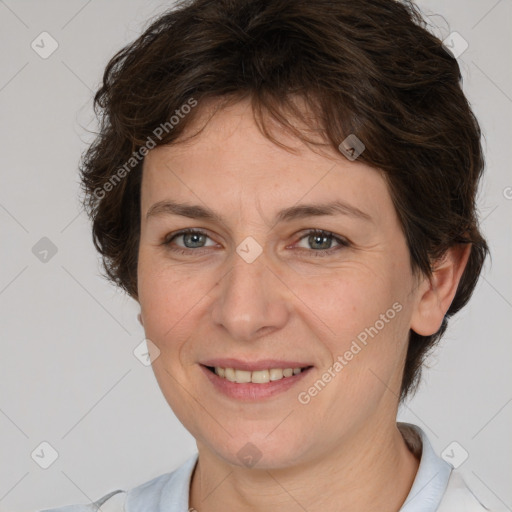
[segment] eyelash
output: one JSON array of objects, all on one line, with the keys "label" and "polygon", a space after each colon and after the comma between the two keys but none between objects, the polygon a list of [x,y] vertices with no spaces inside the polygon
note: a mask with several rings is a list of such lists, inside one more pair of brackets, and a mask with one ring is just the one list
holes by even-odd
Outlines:
[{"label": "eyelash", "polygon": [[[314,257],[330,255],[350,245],[346,239],[336,236],[332,233],[321,229],[312,229],[307,231],[299,238],[298,242],[309,236],[314,235],[327,237],[331,237],[334,241],[338,242],[339,246],[333,248],[322,250],[310,250],[302,248],[298,249],[300,252],[305,251]],[[189,254],[192,252],[200,253],[201,249],[208,249],[204,247],[201,247],[196,249],[190,248],[176,248],[171,245],[172,241],[181,236],[191,234],[203,235],[210,239],[207,233],[199,229],[185,229],[172,234],[166,238],[162,244],[170,250],[179,254]]]}]

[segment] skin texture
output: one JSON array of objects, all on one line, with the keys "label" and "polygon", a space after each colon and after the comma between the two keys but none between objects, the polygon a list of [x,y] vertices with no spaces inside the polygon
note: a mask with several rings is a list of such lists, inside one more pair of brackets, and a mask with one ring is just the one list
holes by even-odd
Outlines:
[{"label": "skin texture", "polygon": [[[141,201],[142,216],[138,268],[138,290],[145,335],[160,351],[153,363],[156,379],[171,409],[196,440],[200,457],[191,484],[190,505],[200,512],[228,510],[275,511],[399,511],[415,478],[418,462],[408,450],[395,423],[409,328],[426,335],[436,332],[452,300],[470,248],[450,250],[430,280],[412,273],[407,245],[384,179],[379,171],[357,161],[352,162],[331,148],[318,152],[280,130],[273,132],[281,142],[298,150],[295,155],[266,139],[256,127],[250,105],[244,101],[217,112],[200,135],[182,144],[151,149],[144,162]],[[266,358],[294,359],[315,366],[302,382],[283,393],[257,403],[245,403],[218,394],[197,364],[212,357],[232,357],[248,361]],[[370,327],[397,302],[402,308],[306,406],[296,396],[314,384],[366,327]],[[329,215],[276,223],[273,216],[282,208],[309,203],[325,203],[340,199],[370,215],[370,222],[347,215]],[[164,214],[145,218],[152,204],[167,199],[208,207],[224,217],[222,222]],[[264,250],[252,264],[241,258],[235,250],[250,235]],[[250,441],[261,453],[261,459],[252,469],[244,466],[236,453]],[[348,247],[328,238],[326,244],[308,238],[307,229],[322,229],[349,241]],[[178,235],[168,247],[162,243],[183,228],[198,228],[208,233],[202,242]],[[169,248],[186,249],[186,241],[191,248],[183,255]]]}]

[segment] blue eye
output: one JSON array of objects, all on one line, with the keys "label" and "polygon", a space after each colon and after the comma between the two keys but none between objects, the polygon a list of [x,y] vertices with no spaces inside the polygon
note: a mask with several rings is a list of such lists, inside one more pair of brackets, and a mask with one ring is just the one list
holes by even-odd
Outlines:
[{"label": "blue eye", "polygon": [[[299,242],[305,239],[311,248],[297,248],[301,252],[305,251],[308,255],[317,256],[325,256],[349,246],[349,242],[345,239],[337,236],[330,232],[318,229],[312,229],[307,231],[299,238]],[[202,249],[217,245],[213,242],[210,246],[206,245],[207,238],[211,240],[207,233],[198,229],[185,229],[166,237],[163,243],[169,250],[182,254],[198,253]],[[172,242],[180,238],[184,245],[176,245]],[[331,245],[334,240],[338,245],[332,249]],[[314,245],[320,245],[315,249]]]},{"label": "blue eye", "polygon": [[[312,251],[310,251],[306,248],[305,250],[312,253],[315,257],[318,253],[319,256],[324,256],[340,250],[341,249],[349,246],[349,241],[337,236],[330,232],[318,229],[314,229],[306,232],[299,240],[300,241],[306,239],[306,243],[313,247]],[[331,247],[333,239],[339,246],[333,248]],[[321,246],[318,248],[313,248],[317,244]],[[327,245],[330,247],[325,247]]]},{"label": "blue eye", "polygon": [[[190,250],[201,249],[205,247],[199,244],[204,243],[205,239],[209,238],[207,234],[200,230],[185,229],[178,232],[174,234],[163,242],[163,245],[167,245],[170,250],[179,252],[180,253],[186,253]],[[172,242],[178,238],[182,239],[186,247],[179,248],[182,246],[173,247]]]}]

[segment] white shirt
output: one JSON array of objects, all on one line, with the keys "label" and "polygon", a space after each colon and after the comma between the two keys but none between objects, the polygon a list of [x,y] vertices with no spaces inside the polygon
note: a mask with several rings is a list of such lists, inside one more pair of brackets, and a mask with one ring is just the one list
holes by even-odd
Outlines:
[{"label": "white shirt", "polygon": [[[411,450],[421,457],[418,471],[409,493],[399,512],[483,512],[488,510],[478,500],[470,490],[457,470],[435,453],[424,431],[417,426],[406,423],[397,424]],[[99,506],[102,512],[189,512],[189,493],[191,477],[198,458],[197,452],[174,471],[159,476],[127,491],[117,490],[109,493],[93,503],[85,505],[71,505],[45,510],[39,512],[97,512]]]}]

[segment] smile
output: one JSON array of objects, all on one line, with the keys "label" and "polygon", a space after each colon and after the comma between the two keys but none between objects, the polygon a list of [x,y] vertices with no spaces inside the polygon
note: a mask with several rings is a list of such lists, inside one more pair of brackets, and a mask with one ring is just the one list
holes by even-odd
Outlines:
[{"label": "smile", "polygon": [[277,368],[265,369],[256,371],[252,371],[230,368],[225,368],[216,366],[218,367],[208,367],[208,369],[220,377],[232,382],[243,384],[244,383],[248,383],[265,384],[271,381],[276,381],[296,375],[309,367],[302,368],[298,367],[294,368],[284,368],[286,369]]},{"label": "smile", "polygon": [[268,399],[279,394],[283,394],[298,383],[313,370],[314,366],[287,368],[275,368],[252,370],[242,370],[235,368],[212,366],[201,364],[199,366],[213,390],[223,396],[228,398],[246,402],[253,402]]}]

